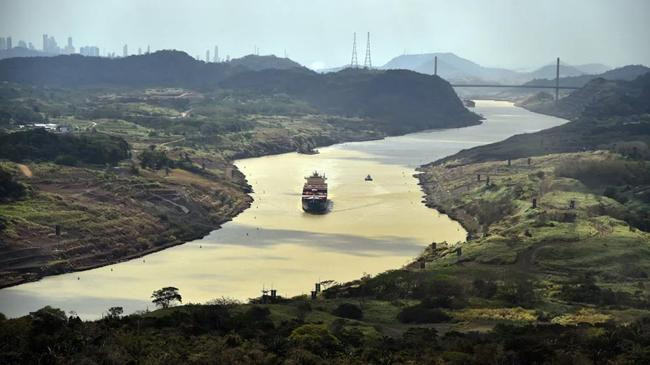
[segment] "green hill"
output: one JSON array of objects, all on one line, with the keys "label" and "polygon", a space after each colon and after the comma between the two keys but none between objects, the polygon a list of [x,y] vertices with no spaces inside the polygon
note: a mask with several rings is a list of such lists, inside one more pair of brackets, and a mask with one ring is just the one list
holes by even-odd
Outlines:
[{"label": "green hill", "polygon": [[267,69],[283,69],[300,68],[304,66],[288,58],[281,58],[274,55],[267,55],[263,56],[255,55],[247,55],[243,57],[232,59],[229,63],[236,66],[241,66],[251,70],[256,71]]},{"label": "green hill", "polygon": [[242,73],[229,78],[220,84],[224,87],[231,89],[252,90],[264,94],[286,94],[314,105],[322,112],[330,114],[377,119],[390,134],[403,133],[423,129],[465,126],[478,123],[479,117],[467,110],[458,98],[449,83],[436,76],[430,76],[404,70],[372,71],[357,69],[347,69],[335,73],[321,74],[305,69],[293,69],[289,70],[270,70]]}]

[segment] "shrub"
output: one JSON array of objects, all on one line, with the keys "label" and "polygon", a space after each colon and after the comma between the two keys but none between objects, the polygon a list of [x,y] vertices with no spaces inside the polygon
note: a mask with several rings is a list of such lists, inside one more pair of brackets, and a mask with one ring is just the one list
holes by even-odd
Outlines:
[{"label": "shrub", "polygon": [[403,323],[435,323],[446,322],[451,319],[446,313],[441,310],[437,308],[428,308],[421,305],[414,305],[416,306],[405,307],[398,315],[398,320]]},{"label": "shrub", "polygon": [[154,145],[153,148],[148,149],[143,151],[138,157],[142,168],[148,168],[158,170],[165,168],[165,169],[174,167],[174,163],[166,154],[165,150],[156,150]]},{"label": "shrub", "polygon": [[514,212],[515,208],[512,197],[508,196],[504,196],[495,201],[487,200],[482,199],[469,205],[465,208],[470,215],[476,216],[480,225],[488,226],[499,221]]},{"label": "shrub", "polygon": [[567,177],[579,180],[587,185],[594,186],[603,186],[608,185],[612,186],[631,185],[641,185],[650,183],[650,167],[647,162],[636,162],[613,159],[600,161],[594,160],[575,160],[567,161],[559,165],[555,170],[555,175],[563,177]]},{"label": "shrub", "polygon": [[64,155],[60,155],[55,158],[54,162],[57,164],[67,166],[76,166],[79,164],[79,160],[75,157],[71,155],[65,154]]},{"label": "shrub", "polygon": [[305,324],[293,330],[289,336],[289,340],[302,347],[316,354],[325,353],[330,353],[334,352],[340,348],[340,342],[329,330],[322,325],[314,324]]},{"label": "shrub", "polygon": [[0,168],[0,201],[10,201],[19,199],[25,196],[26,192],[26,188],[25,185],[15,180],[14,176],[10,172]]},{"label": "shrub", "polygon": [[514,306],[521,306],[525,308],[529,307],[537,301],[537,297],[534,289],[533,282],[521,279],[514,282],[508,283],[502,287],[499,288],[499,296],[505,301]]},{"label": "shrub", "polygon": [[451,281],[436,279],[437,280],[426,281],[417,285],[413,291],[413,297],[421,300],[423,306],[431,308],[461,308],[465,306],[466,302],[463,287],[459,284]]},{"label": "shrub", "polygon": [[335,310],[334,308],[333,314],[339,317],[359,320],[363,318],[363,313],[361,309],[357,306],[353,304],[349,303],[341,303]]},{"label": "shrub", "polygon": [[493,297],[497,292],[497,286],[495,282],[489,281],[485,281],[480,279],[476,279],[473,283],[473,287],[475,295],[479,297],[489,299]]}]

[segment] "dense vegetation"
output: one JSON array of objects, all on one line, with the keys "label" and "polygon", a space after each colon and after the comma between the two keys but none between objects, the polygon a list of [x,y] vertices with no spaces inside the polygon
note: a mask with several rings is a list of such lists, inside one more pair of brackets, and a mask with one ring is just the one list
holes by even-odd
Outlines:
[{"label": "dense vegetation", "polygon": [[160,51],[151,54],[115,59],[95,57],[86,57],[78,55],[67,55],[52,57],[13,58],[0,60],[0,80],[31,84],[40,84],[64,87],[90,87],[123,86],[135,87],[152,86],[173,86],[199,88],[212,88],[227,76],[247,69],[240,66],[232,66],[226,63],[206,63],[195,60],[184,52],[172,51]]},{"label": "dense vegetation", "polygon": [[0,157],[15,161],[52,161],[66,165],[76,165],[80,163],[103,164],[115,164],[129,156],[129,147],[126,141],[120,138],[97,133],[78,135],[51,133],[42,128],[23,131],[0,135]]},{"label": "dense vegetation", "polygon": [[[59,309],[46,307],[18,319],[0,319],[0,362],[4,364],[129,363],[170,364],[175,363],[198,364],[399,364],[406,363],[429,364],[644,364],[650,361],[650,320],[641,319],[626,325],[613,324],[564,326],[555,324],[517,326],[499,325],[487,333],[440,332],[430,327],[413,327],[396,336],[369,335],[358,329],[362,322],[341,319],[326,323],[308,323],[293,314],[278,318],[279,308],[273,305],[242,306],[224,303],[209,305],[193,305],[122,317],[119,308],[112,308],[102,320],[85,323],[73,314],[69,316]],[[286,303],[285,308],[294,308],[305,302]]]}]

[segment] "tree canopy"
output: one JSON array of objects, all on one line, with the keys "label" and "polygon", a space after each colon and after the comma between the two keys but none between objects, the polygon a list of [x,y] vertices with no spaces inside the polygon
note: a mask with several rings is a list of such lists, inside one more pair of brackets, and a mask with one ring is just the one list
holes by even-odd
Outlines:
[{"label": "tree canopy", "polygon": [[179,289],[174,287],[165,287],[158,290],[154,291],[151,297],[153,298],[152,302],[157,306],[163,308],[167,308],[175,302],[178,301],[180,304],[182,301],[182,297],[179,292]]},{"label": "tree canopy", "polygon": [[35,160],[60,162],[67,165],[74,165],[78,162],[97,164],[115,164],[119,161],[128,157],[129,151],[128,143],[124,139],[99,133],[93,133],[77,135],[67,134],[57,134],[49,132],[41,128],[0,135],[0,158],[6,158],[14,161]]}]

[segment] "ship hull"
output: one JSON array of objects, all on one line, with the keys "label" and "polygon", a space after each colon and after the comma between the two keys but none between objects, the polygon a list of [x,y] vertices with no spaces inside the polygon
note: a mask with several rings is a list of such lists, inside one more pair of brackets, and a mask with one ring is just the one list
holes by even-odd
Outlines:
[{"label": "ship hull", "polygon": [[323,213],[327,211],[328,207],[328,199],[302,199],[302,208],[305,212],[312,213]]}]

